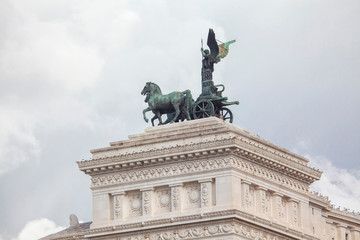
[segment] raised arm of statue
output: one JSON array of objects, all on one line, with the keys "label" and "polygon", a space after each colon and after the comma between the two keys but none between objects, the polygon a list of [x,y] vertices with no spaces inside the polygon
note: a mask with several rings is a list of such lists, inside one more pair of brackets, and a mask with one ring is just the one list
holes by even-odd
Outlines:
[{"label": "raised arm of statue", "polygon": [[205,55],[203,45],[203,39],[201,39],[201,52],[203,57],[205,57]]}]

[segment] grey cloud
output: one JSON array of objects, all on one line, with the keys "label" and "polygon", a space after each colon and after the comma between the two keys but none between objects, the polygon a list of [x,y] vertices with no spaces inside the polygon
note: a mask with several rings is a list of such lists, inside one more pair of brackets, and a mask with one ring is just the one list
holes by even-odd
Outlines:
[{"label": "grey cloud", "polygon": [[[28,158],[23,160],[15,155],[0,158],[1,163],[9,163],[8,159],[16,159],[18,167],[1,175],[0,188],[1,213],[0,232],[3,238],[10,239],[18,234],[26,222],[44,217],[55,221],[58,225],[67,226],[68,215],[73,212],[86,221],[91,219],[91,198],[88,178],[78,171],[75,161],[90,157],[89,149],[107,146],[108,142],[124,139],[127,135],[142,132],[148,125],[143,120],[141,114],[146,105],[140,92],[146,81],[157,82],[164,92],[190,89],[196,97],[200,92],[200,70],[201,66],[200,39],[205,38],[208,28],[212,27],[220,40],[236,39],[227,57],[215,66],[215,82],[226,84],[225,94],[232,100],[239,100],[241,105],[232,107],[236,123],[283,147],[291,149],[300,138],[311,141],[311,148],[307,151],[311,156],[323,155],[332,160],[333,167],[359,169],[360,117],[359,83],[360,31],[356,24],[359,20],[359,3],[355,1],[228,1],[224,2],[212,1],[128,1],[92,1],[2,1],[0,9],[0,108],[7,117],[1,117],[3,131],[0,132],[0,153],[14,148]],[[8,111],[15,111],[17,115],[11,115]],[[14,135],[11,141],[3,141]]]}]

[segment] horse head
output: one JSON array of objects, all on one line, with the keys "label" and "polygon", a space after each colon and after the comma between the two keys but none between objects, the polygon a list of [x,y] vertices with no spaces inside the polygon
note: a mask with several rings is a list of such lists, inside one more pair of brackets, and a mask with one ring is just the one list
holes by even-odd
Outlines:
[{"label": "horse head", "polygon": [[147,82],[144,87],[142,91],[141,92],[142,95],[147,95],[147,99],[151,96],[149,95],[158,94],[162,94],[160,87],[156,84],[151,82]]},{"label": "horse head", "polygon": [[151,90],[151,82],[147,82],[144,87],[142,91],[141,90],[141,95],[149,94]]}]

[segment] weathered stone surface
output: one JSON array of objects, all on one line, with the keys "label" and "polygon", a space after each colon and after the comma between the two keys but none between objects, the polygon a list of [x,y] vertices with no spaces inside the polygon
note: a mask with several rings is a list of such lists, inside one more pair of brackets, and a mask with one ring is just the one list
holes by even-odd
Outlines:
[{"label": "weathered stone surface", "polygon": [[91,188],[93,195],[93,222],[89,229],[79,231],[77,236],[81,236],[86,239],[125,239],[129,240],[172,239],[330,239],[338,240],[343,239],[359,240],[360,218],[352,214],[332,209],[328,199],[309,192],[309,185],[320,178],[321,172],[308,166],[308,160],[275,145],[241,128],[216,118],[204,119],[149,128],[144,133],[130,136],[128,140],[110,143],[109,147],[92,150],[92,160],[77,162],[80,170],[91,176]]}]

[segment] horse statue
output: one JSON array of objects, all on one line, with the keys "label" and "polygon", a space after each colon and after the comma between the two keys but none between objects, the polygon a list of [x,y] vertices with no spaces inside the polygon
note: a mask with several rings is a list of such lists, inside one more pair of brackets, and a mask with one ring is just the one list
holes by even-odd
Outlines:
[{"label": "horse statue", "polygon": [[143,116],[145,121],[148,122],[145,113],[151,110],[155,115],[151,120],[153,127],[154,125],[154,120],[157,119],[159,120],[159,125],[163,124],[161,117],[162,114],[167,114],[173,118],[166,121],[172,123],[178,121],[180,114],[184,114],[184,115],[187,120],[191,120],[190,111],[191,106],[192,102],[192,96],[190,90],[186,90],[182,92],[172,92],[166,95],[162,95],[160,87],[156,84],[151,82],[147,82],[141,92],[142,95],[146,95],[145,102],[150,106],[143,110]]}]

